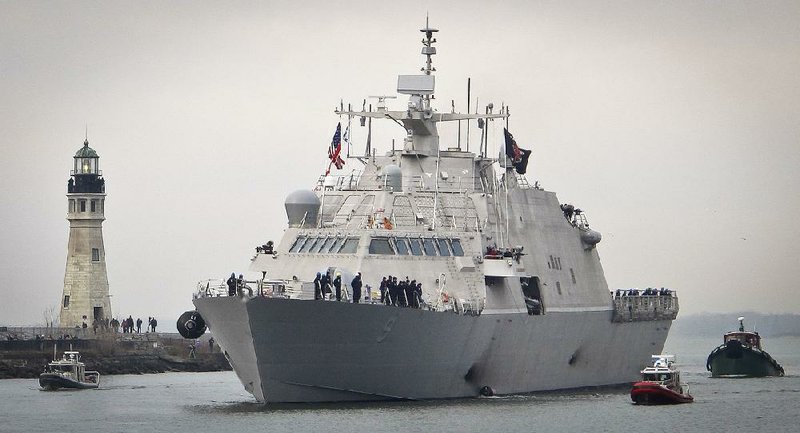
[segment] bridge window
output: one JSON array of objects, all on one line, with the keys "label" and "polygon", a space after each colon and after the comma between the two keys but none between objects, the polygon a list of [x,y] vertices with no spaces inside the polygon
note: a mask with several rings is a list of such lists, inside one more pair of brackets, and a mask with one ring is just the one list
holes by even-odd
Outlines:
[{"label": "bridge window", "polygon": [[321,251],[327,242],[330,238],[324,237],[326,238],[319,238],[316,243],[314,247],[309,251],[312,253],[317,253],[321,252]]},{"label": "bridge window", "polygon": [[338,253],[338,252],[341,248],[341,247],[344,242],[345,238],[336,238],[334,243],[332,244],[327,252],[330,253]]},{"label": "bridge window", "polygon": [[310,251],[318,241],[323,241],[321,240],[322,239],[309,237],[302,247],[299,252],[304,253],[310,252]]},{"label": "bridge window", "polygon": [[447,239],[438,239],[438,243],[440,255],[443,256],[450,256],[450,252]]},{"label": "bridge window", "polygon": [[341,254],[351,254],[356,252],[358,245],[359,238],[347,238],[344,242],[339,252]]},{"label": "bridge window", "polygon": [[459,239],[451,239],[451,245],[454,257],[455,256],[464,256],[464,252]]},{"label": "bridge window", "polygon": [[389,238],[372,238],[369,247],[369,253],[372,254],[390,255],[394,255],[394,251],[391,246]]},{"label": "bridge window", "polygon": [[307,238],[306,236],[298,236],[294,243],[288,252],[293,253],[297,253],[303,245],[305,242]]},{"label": "bridge window", "polygon": [[328,253],[334,243],[337,239],[334,237],[328,237],[325,242],[321,245],[318,252],[323,253]]},{"label": "bridge window", "polygon": [[434,243],[434,240],[430,238],[423,238],[422,243],[423,241],[423,247],[426,255],[429,256],[436,256],[437,254],[436,247]]},{"label": "bridge window", "polygon": [[402,238],[394,238],[394,244],[396,248],[395,248],[398,254],[401,255],[409,255],[409,248],[406,239]]},{"label": "bridge window", "polygon": [[412,255],[416,256],[420,256],[423,255],[420,239],[409,239],[411,250]]}]

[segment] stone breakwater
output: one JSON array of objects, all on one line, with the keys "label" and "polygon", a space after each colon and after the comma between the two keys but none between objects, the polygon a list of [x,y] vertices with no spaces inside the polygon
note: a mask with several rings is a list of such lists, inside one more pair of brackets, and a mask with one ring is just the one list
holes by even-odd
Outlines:
[{"label": "stone breakwater", "polygon": [[[0,379],[13,378],[36,378],[43,370],[45,365],[54,358],[54,348],[59,358],[65,350],[75,349],[81,353],[81,359],[86,365],[87,370],[97,370],[101,375],[122,374],[137,374],[175,372],[198,372],[231,370],[230,365],[219,347],[208,345],[208,336],[197,342],[170,335],[151,334],[116,334],[100,336],[96,338],[60,340],[38,339],[8,340],[0,341]],[[195,357],[190,357],[190,345],[195,345]]]}]

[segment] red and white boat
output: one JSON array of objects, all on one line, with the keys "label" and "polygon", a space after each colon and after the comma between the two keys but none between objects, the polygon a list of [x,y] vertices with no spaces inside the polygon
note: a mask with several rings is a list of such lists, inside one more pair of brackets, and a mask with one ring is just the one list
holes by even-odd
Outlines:
[{"label": "red and white boat", "polygon": [[641,370],[642,380],[633,384],[631,391],[631,398],[635,404],[644,404],[648,405],[688,403],[693,402],[693,398],[689,393],[688,386],[680,381],[680,372],[674,368],[675,355],[652,355],[653,365]]}]

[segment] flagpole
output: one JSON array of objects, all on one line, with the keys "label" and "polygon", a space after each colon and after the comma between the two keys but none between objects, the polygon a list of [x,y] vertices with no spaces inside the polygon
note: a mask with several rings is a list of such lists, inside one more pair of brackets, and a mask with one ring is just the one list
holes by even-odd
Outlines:
[{"label": "flagpole", "polygon": [[[350,136],[349,138],[352,115],[348,115],[348,123],[346,131],[347,131],[347,140],[345,140],[347,143],[347,149],[346,154],[349,159],[350,155]],[[348,107],[348,112],[352,112],[351,105],[349,102]]]}]

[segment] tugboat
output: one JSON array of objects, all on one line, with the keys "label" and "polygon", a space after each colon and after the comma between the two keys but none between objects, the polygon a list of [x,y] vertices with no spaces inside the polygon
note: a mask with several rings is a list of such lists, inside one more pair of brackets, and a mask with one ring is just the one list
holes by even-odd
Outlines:
[{"label": "tugboat", "polygon": [[647,367],[641,371],[642,381],[634,383],[631,393],[631,398],[635,404],[651,405],[689,403],[693,402],[693,398],[689,393],[688,386],[680,381],[680,372],[674,368],[674,355],[652,355],[653,365]]},{"label": "tugboat", "polygon": [[761,347],[761,337],[756,331],[745,331],[743,323],[744,317],[739,317],[739,330],[725,333],[723,344],[717,347],[708,355],[706,368],[712,373],[712,377],[751,377],[784,376],[784,368]]},{"label": "tugboat", "polygon": [[55,359],[48,364],[44,372],[40,374],[39,381],[40,386],[46,390],[56,390],[61,388],[78,389],[85,389],[98,388],[99,385],[100,375],[97,371],[86,371],[84,363],[80,361],[80,356],[78,351],[65,351],[61,359]]}]

